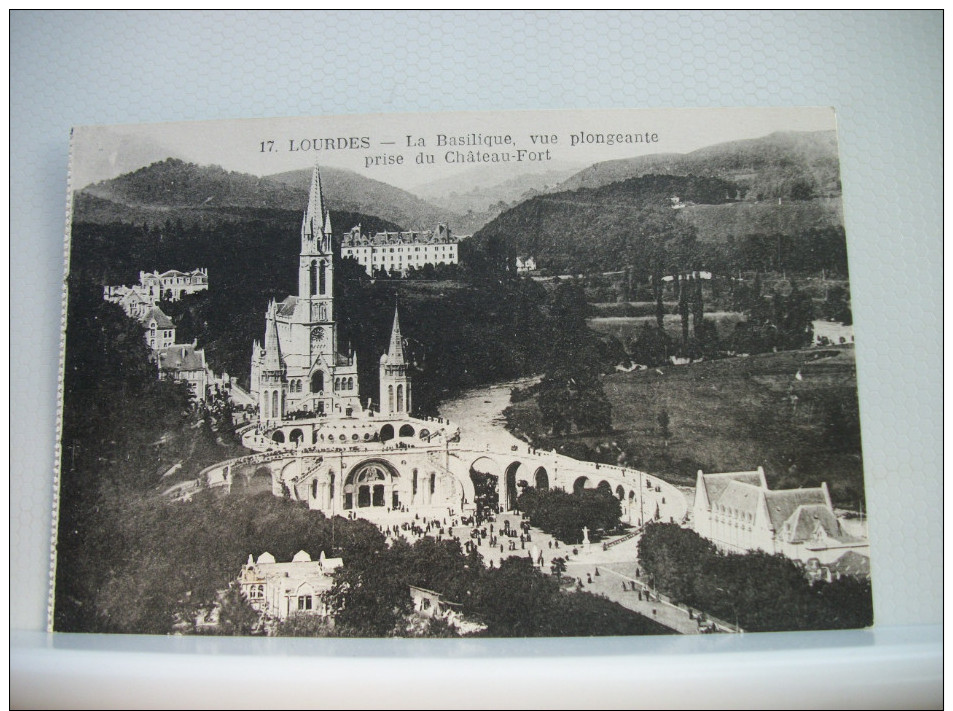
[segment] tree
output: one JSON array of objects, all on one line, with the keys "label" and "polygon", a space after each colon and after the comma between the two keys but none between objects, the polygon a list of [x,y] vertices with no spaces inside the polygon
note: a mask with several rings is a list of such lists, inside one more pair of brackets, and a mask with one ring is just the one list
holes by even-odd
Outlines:
[{"label": "tree", "polygon": [[696,337],[698,337],[698,328],[704,317],[704,309],[702,287],[702,279],[699,277],[691,282],[694,288],[693,290],[692,309],[693,331]]},{"label": "tree", "polygon": [[222,596],[219,607],[219,630],[222,635],[246,636],[251,634],[258,624],[260,615],[245,597],[237,585],[231,584]]},{"label": "tree", "polygon": [[636,340],[630,343],[629,350],[631,359],[638,364],[652,367],[666,363],[672,352],[672,340],[664,329],[645,323],[642,327]]},{"label": "tree", "polygon": [[583,537],[582,530],[584,526],[594,532],[611,530],[617,527],[622,514],[620,502],[611,492],[601,489],[585,489],[577,493],[570,494],[560,489],[536,489],[529,486],[518,498],[516,507],[527,515],[532,525],[555,536],[565,543],[580,543]]},{"label": "tree", "polygon": [[334,628],[327,618],[317,614],[302,612],[294,612],[288,617],[280,621],[275,627],[274,632],[275,636],[296,637],[325,637],[334,636]]},{"label": "tree", "polygon": [[551,563],[551,572],[557,577],[557,581],[561,581],[562,575],[567,571],[566,560],[564,557],[555,557]]},{"label": "tree", "polygon": [[655,301],[655,314],[657,327],[659,331],[664,331],[664,317],[665,311],[663,302],[664,288],[663,276],[660,264],[656,264],[651,277],[653,293]]},{"label": "tree", "polygon": [[689,333],[689,318],[690,308],[689,301],[690,297],[689,292],[690,288],[687,283],[679,286],[678,309],[681,320],[682,344],[683,349],[687,348]]},{"label": "tree", "polygon": [[652,578],[657,589],[680,601],[720,618],[737,623],[747,631],[766,631],[865,627],[873,623],[869,581],[848,579],[827,583],[810,584],[800,564],[782,555],[773,555],[758,551],[741,554],[720,553],[711,542],[675,524],[652,523],[647,527],[639,544],[639,557],[643,570]]},{"label": "tree", "polygon": [[659,427],[659,432],[663,439],[666,449],[671,436],[671,432],[669,428],[670,422],[670,418],[667,410],[663,409],[657,414],[657,420]]}]

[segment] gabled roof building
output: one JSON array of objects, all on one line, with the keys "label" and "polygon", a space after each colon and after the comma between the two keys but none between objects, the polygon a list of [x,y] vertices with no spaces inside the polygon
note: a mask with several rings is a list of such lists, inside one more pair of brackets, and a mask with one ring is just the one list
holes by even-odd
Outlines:
[{"label": "gabled roof building", "polygon": [[757,550],[782,554],[802,562],[815,557],[822,564],[832,563],[849,551],[869,557],[869,542],[848,533],[834,512],[826,482],[817,487],[771,491],[767,485],[763,468],[751,471],[706,474],[698,470],[693,513],[695,531],[725,551],[739,553]]}]

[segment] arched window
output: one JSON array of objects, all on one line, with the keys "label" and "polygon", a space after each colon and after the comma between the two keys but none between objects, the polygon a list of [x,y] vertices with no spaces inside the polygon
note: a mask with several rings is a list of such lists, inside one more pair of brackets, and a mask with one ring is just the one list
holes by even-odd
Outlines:
[{"label": "arched window", "polygon": [[397,412],[403,412],[403,385],[398,384],[397,389]]},{"label": "arched window", "polygon": [[278,392],[273,390],[272,395],[271,416],[275,418],[279,417],[278,400]]},{"label": "arched window", "polygon": [[347,389],[349,390],[353,390],[354,385],[353,384],[353,378],[348,377],[347,382]]},{"label": "arched window", "polygon": [[320,265],[320,277],[319,275],[320,284],[319,291],[320,295],[325,295],[326,291],[326,273],[327,263],[323,260]]},{"label": "arched window", "polygon": [[388,409],[389,413],[394,411],[394,390],[393,385],[388,385],[388,401],[389,405]]},{"label": "arched window", "polygon": [[322,392],[324,389],[324,376],[323,371],[318,370],[312,375],[311,382],[311,392],[314,393]]},{"label": "arched window", "polygon": [[317,264],[316,260],[312,260],[310,265],[309,274],[309,294],[312,296],[316,295],[317,283]]}]

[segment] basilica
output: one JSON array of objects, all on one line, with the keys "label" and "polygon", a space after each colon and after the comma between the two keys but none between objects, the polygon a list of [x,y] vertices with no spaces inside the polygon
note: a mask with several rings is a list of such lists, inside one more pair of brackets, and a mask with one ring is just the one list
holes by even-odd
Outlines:
[{"label": "basilica", "polygon": [[[252,351],[250,392],[258,404],[259,422],[265,426],[273,425],[291,417],[353,417],[363,412],[359,396],[358,355],[352,348],[342,349],[338,337],[334,300],[334,247],[330,217],[322,192],[320,172],[316,165],[312,177],[307,208],[302,221],[298,275],[298,293],[278,302],[272,300],[266,309],[264,345],[256,340]],[[381,369],[379,411],[387,413],[409,414],[411,410],[411,385],[401,339],[398,316],[395,311],[389,351],[381,357]]]}]

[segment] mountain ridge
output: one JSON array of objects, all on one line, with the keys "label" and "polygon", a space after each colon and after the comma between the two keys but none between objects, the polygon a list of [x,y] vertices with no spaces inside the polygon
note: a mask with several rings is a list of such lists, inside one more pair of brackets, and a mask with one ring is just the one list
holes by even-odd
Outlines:
[{"label": "mountain ridge", "polygon": [[649,174],[688,175],[719,177],[738,183],[747,199],[797,198],[809,191],[816,196],[829,197],[840,194],[839,161],[837,151],[836,131],[813,132],[779,131],[757,138],[725,142],[708,146],[686,153],[659,153],[595,163],[560,183],[551,192],[560,192],[582,188],[597,188],[616,182]]},{"label": "mountain ridge", "polygon": [[[302,212],[306,208],[312,170],[304,169],[260,177],[211,165],[204,166],[174,158],[168,158],[111,179],[100,181],[74,192],[74,219],[80,221],[153,222],[171,217],[185,216],[189,221],[210,222],[228,219],[230,210],[236,217],[249,210],[284,210]],[[459,233],[463,218],[453,212],[433,205],[403,190],[343,169],[321,168],[323,189],[328,209],[340,213],[354,213],[373,216],[404,229],[430,229],[442,221]],[[335,225],[336,232],[342,232],[353,225]]]}]

